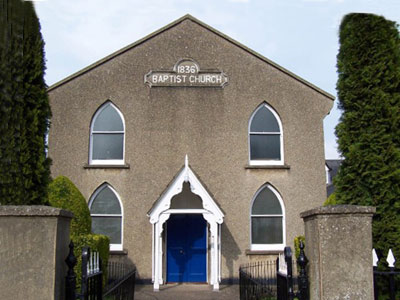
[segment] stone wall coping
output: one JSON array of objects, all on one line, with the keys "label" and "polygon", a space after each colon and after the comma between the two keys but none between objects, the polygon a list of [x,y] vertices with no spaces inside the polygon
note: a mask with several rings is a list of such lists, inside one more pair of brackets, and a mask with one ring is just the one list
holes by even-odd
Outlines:
[{"label": "stone wall coping", "polygon": [[376,212],[376,208],[371,206],[344,205],[336,205],[332,206],[323,206],[319,207],[300,213],[300,217],[304,219],[319,215],[335,215],[358,214],[372,215]]},{"label": "stone wall coping", "polygon": [[62,209],[48,206],[40,205],[27,206],[23,205],[22,206],[6,205],[0,205],[0,216],[7,217],[16,216],[39,217],[55,217],[59,216],[60,217],[73,218],[73,213],[69,211]]}]

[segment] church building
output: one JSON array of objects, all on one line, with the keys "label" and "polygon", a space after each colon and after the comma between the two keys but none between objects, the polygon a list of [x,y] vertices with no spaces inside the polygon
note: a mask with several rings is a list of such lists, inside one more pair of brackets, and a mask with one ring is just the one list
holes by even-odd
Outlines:
[{"label": "church building", "polygon": [[251,261],[271,258],[282,252],[285,246],[293,246],[294,237],[304,234],[300,212],[322,205],[326,198],[323,121],[333,105],[333,96],[218,31],[191,16],[187,15],[144,38],[112,54],[48,88],[53,117],[49,137],[49,156],[53,159],[52,176],[65,175],[73,181],[87,200],[92,218],[92,231],[110,236],[112,258],[128,260],[136,266],[139,279],[153,283],[155,290],[169,282],[198,282],[208,284],[218,291],[220,283],[237,279],[239,265]]}]

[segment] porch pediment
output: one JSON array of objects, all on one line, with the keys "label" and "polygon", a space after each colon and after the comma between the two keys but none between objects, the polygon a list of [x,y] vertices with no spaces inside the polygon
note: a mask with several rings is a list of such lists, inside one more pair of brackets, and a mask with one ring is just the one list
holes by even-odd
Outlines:
[{"label": "porch pediment", "polygon": [[[177,174],[162,194],[154,204],[152,208],[149,210],[148,215],[150,218],[150,223],[154,224],[158,222],[161,215],[171,209],[171,199],[176,195],[182,192],[183,188],[185,182],[190,184],[190,191],[201,198],[203,210],[213,216],[214,220],[219,224],[223,223],[224,214],[205,187],[190,167],[188,161],[187,155],[185,158],[185,165]],[[186,210],[190,212],[190,207]]]}]

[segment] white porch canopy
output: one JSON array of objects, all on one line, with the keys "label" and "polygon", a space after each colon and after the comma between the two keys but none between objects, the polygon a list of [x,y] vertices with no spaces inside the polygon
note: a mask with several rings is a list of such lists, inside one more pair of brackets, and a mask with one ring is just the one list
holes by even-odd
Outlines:
[{"label": "white porch canopy", "polygon": [[[150,222],[153,226],[152,245],[152,278],[155,291],[159,290],[159,286],[164,283],[162,265],[163,267],[163,246],[162,237],[163,225],[169,218],[171,214],[202,214],[209,225],[211,237],[210,241],[211,245],[210,270],[210,275],[209,282],[213,287],[214,290],[219,290],[219,284],[221,280],[221,225],[223,222],[224,214],[202,184],[190,167],[188,163],[188,157],[186,156],[185,161],[185,165],[172,182],[167,188],[148,213],[150,218]],[[203,208],[199,209],[170,209],[172,197],[182,192],[183,182],[189,182],[190,186],[191,192],[197,195],[201,198]]]}]

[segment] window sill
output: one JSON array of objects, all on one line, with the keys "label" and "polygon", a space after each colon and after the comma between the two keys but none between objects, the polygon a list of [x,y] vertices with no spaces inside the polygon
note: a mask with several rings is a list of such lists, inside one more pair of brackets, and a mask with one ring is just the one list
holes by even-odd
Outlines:
[{"label": "window sill", "polygon": [[124,255],[128,255],[128,251],[125,249],[123,250],[110,250],[109,253],[111,255],[120,255],[120,256]]},{"label": "window sill", "polygon": [[115,165],[99,164],[94,164],[92,165],[86,164],[82,167],[85,169],[130,169],[130,165],[128,164]]},{"label": "window sill", "polygon": [[254,250],[246,249],[245,252],[246,255],[276,255],[281,254],[284,252],[281,250]]},{"label": "window sill", "polygon": [[281,165],[251,165],[247,164],[245,167],[245,169],[284,169],[289,170],[290,168],[290,166],[285,164]]}]

